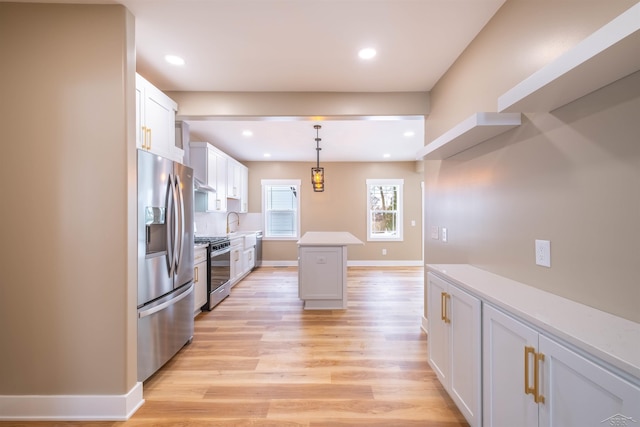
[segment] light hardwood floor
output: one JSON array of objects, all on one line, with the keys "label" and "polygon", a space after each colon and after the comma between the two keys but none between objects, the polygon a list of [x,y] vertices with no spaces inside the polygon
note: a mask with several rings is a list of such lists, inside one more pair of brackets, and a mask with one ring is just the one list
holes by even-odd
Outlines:
[{"label": "light hardwood floor", "polygon": [[349,309],[345,310],[319,311],[304,311],[297,295],[297,269],[261,267],[253,272],[232,289],[231,296],[212,311],[203,313],[196,318],[194,340],[144,384],[145,403],[128,422],[72,423],[12,423],[17,426],[55,425],[60,426],[166,426],[345,427],[350,426],[383,427],[460,427],[468,425],[441,386],[427,362],[427,339],[420,327],[423,310],[423,268],[348,268]]}]

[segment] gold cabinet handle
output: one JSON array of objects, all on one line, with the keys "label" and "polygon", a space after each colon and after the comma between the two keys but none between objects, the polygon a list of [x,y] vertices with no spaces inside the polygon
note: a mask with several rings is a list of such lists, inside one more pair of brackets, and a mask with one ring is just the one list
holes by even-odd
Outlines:
[{"label": "gold cabinet handle", "polygon": [[147,130],[146,126],[143,126],[141,127],[142,131],[142,149],[147,150]]},{"label": "gold cabinet handle", "polygon": [[450,323],[450,319],[448,318],[447,307],[447,300],[450,296],[449,294],[445,292],[441,292],[441,320],[442,320],[446,323]]},{"label": "gold cabinet handle", "polygon": [[545,403],[545,398],[540,392],[540,371],[539,367],[541,362],[543,362],[545,358],[544,354],[540,353],[535,353],[534,377],[534,399],[535,403]]},{"label": "gold cabinet handle", "polygon": [[198,266],[194,267],[194,282],[197,283],[199,282],[199,276],[198,278],[199,274],[198,276],[199,270],[198,272],[198,267],[196,267]]},{"label": "gold cabinet handle", "polygon": [[535,348],[530,346],[525,346],[524,349],[524,394],[530,394],[534,395],[535,400],[535,386],[531,387],[529,383],[530,375],[529,367],[530,365],[530,355],[535,356]]},{"label": "gold cabinet handle", "polygon": [[148,131],[147,148],[149,150],[151,150],[152,140],[152,132],[151,128],[146,128],[147,133]]}]

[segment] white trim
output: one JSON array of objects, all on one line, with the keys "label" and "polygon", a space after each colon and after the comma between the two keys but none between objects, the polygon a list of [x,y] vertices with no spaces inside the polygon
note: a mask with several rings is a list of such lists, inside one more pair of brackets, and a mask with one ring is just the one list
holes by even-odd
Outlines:
[{"label": "white trim", "polygon": [[127,421],[144,403],[142,382],[137,382],[131,390],[123,395],[25,395],[21,396],[13,395],[0,395],[0,421]]},{"label": "white trim", "polygon": [[422,316],[421,321],[421,328],[427,335],[428,333],[428,319],[424,316]]},{"label": "white trim", "polygon": [[[403,236],[403,226],[404,204],[403,195],[404,179],[366,179],[366,187],[367,209],[366,213],[367,217],[367,242],[399,242],[404,241]],[[398,199],[396,204],[397,226],[395,235],[386,237],[382,236],[373,236],[371,233],[371,206],[370,187],[375,185],[398,186]]]},{"label": "white trim", "polygon": [[[282,241],[293,240],[298,240],[301,235],[301,180],[297,179],[261,179],[261,194],[262,218],[263,240],[278,240]],[[267,224],[268,218],[267,211],[265,189],[269,186],[292,186],[296,188],[297,194],[296,200],[297,202],[297,206],[295,210],[296,230],[295,236],[270,236],[270,230]]]}]

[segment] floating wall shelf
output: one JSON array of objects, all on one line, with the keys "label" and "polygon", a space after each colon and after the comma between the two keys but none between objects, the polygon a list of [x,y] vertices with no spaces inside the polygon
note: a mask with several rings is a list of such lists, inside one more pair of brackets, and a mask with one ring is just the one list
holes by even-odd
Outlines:
[{"label": "floating wall shelf", "polygon": [[628,75],[640,70],[640,2],[595,32],[571,49],[499,97],[498,102],[498,112],[548,112],[560,107]]},{"label": "floating wall shelf", "polygon": [[437,159],[445,159],[520,125],[521,123],[521,113],[509,113],[477,112],[425,146],[417,152],[417,158],[430,160]]}]

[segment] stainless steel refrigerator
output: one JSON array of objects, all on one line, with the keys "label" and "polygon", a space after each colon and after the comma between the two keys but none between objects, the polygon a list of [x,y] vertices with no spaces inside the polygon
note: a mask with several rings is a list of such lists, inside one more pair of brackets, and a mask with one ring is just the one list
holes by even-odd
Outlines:
[{"label": "stainless steel refrigerator", "polygon": [[138,381],[144,381],[175,355],[185,344],[191,341],[194,329],[193,310],[194,305],[193,282],[194,257],[193,252],[193,169],[147,152],[139,150],[137,155],[138,191],[138,353]]}]

